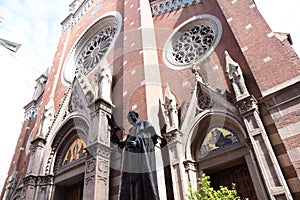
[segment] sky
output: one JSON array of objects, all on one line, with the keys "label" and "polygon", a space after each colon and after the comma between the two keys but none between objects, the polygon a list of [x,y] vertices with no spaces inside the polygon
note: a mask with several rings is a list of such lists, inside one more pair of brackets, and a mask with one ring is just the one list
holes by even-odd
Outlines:
[{"label": "sky", "polygon": [[[13,41],[22,45],[17,52],[13,53],[0,46],[0,60],[2,73],[0,75],[0,89],[1,93],[0,106],[2,113],[0,120],[1,134],[0,144],[1,148],[0,157],[0,192],[3,186],[20,131],[24,116],[24,111],[23,107],[30,102],[34,91],[35,81],[38,76],[52,66],[52,62],[61,32],[61,28],[60,24],[68,14],[68,6],[71,0],[8,0],[0,0],[0,29],[0,38]],[[293,47],[300,56],[300,27],[296,19],[300,19],[299,5],[298,0],[254,0],[258,8],[274,32],[283,32],[290,33],[294,42]]]}]

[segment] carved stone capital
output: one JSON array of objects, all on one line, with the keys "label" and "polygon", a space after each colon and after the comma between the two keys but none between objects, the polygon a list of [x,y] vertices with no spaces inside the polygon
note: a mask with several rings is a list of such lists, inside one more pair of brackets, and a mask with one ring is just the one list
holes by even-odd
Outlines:
[{"label": "carved stone capital", "polygon": [[189,170],[193,171],[197,171],[198,169],[198,163],[197,163],[193,161],[187,160],[183,162],[184,167],[186,171],[191,171]]},{"label": "carved stone capital", "polygon": [[92,144],[86,147],[87,150],[90,156],[99,156],[103,158],[109,159],[110,157],[111,149],[110,147],[100,143],[96,143]]},{"label": "carved stone capital", "polygon": [[30,186],[28,185],[35,186],[36,184],[36,177],[31,175],[24,178],[24,186]]},{"label": "carved stone capital", "polygon": [[98,183],[103,183],[104,185],[108,185],[108,177],[99,175],[98,174],[97,179]]},{"label": "carved stone capital", "polygon": [[173,131],[162,134],[163,138],[166,139],[167,143],[179,142],[181,143],[182,134],[181,132],[177,130],[173,130]]},{"label": "carved stone capital", "polygon": [[53,184],[54,178],[54,176],[50,175],[46,175],[48,176],[40,176],[36,177],[36,184],[39,185],[49,185]]},{"label": "carved stone capital", "polygon": [[54,178],[54,176],[53,175],[39,176],[34,176],[30,175],[24,178],[24,186],[33,186],[40,185],[38,186],[45,185],[49,185],[53,184]]},{"label": "carved stone capital", "polygon": [[86,162],[86,174],[89,174],[95,171],[96,167],[96,159],[94,158],[92,159],[91,159],[87,161]]},{"label": "carved stone capital", "polygon": [[110,114],[112,113],[112,109],[114,106],[112,103],[105,100],[101,98],[96,98],[98,99],[95,99],[92,103],[88,105],[89,109],[93,112],[101,110]]},{"label": "carved stone capital", "polygon": [[39,137],[37,137],[30,143],[34,146],[32,147],[35,148],[39,147],[43,148],[46,143],[46,139],[43,137],[37,136]]},{"label": "carved stone capital", "polygon": [[258,109],[257,104],[257,103],[256,99],[252,96],[247,96],[247,97],[236,102],[235,104],[241,114],[244,114],[248,112],[253,110]]},{"label": "carved stone capital", "polygon": [[91,185],[89,186],[93,186],[95,182],[95,177],[93,176],[88,176],[90,177],[86,177],[85,180],[85,185],[87,186]]}]

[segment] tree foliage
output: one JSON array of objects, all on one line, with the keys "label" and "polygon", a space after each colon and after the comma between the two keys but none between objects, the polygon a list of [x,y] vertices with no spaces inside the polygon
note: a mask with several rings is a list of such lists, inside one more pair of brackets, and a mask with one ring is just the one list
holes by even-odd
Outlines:
[{"label": "tree foliage", "polygon": [[189,194],[187,195],[187,199],[190,200],[241,200],[241,199],[237,194],[237,193],[234,182],[232,185],[232,189],[228,189],[230,188],[224,186],[220,186],[219,190],[215,190],[210,184],[210,177],[205,175],[206,174],[202,174],[202,177],[197,180],[199,180],[198,184],[200,185],[199,190],[195,190],[190,187],[189,190]]}]

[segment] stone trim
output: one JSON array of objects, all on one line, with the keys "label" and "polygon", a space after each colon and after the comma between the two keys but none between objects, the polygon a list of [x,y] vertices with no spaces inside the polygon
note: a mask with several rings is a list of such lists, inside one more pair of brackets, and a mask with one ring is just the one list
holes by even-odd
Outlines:
[{"label": "stone trim", "polygon": [[174,11],[175,10],[189,6],[192,6],[204,2],[204,0],[173,0],[165,1],[157,0],[155,1],[150,1],[150,4],[153,16],[162,14]]},{"label": "stone trim", "polygon": [[53,185],[54,177],[53,175],[39,176],[34,176],[30,175],[24,178],[24,186],[30,186],[28,185],[34,186],[38,186]]}]

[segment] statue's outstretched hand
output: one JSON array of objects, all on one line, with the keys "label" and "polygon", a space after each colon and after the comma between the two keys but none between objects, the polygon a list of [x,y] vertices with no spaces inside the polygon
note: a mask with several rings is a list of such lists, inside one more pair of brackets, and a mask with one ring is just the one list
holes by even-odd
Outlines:
[{"label": "statue's outstretched hand", "polygon": [[129,147],[136,147],[137,146],[137,142],[135,141],[126,141],[126,146]]}]

